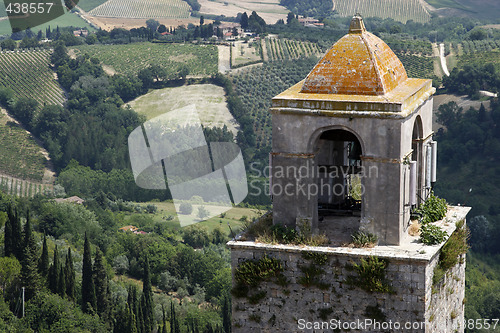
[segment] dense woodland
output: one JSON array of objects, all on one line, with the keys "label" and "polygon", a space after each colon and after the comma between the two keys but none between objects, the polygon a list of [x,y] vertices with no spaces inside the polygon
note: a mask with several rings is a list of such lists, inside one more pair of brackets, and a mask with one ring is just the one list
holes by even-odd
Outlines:
[{"label": "dense woodland", "polygon": [[[143,235],[116,231],[124,223],[126,214],[136,209],[129,201],[169,200],[168,192],[139,190],[136,186],[128,163],[127,136],[145,120],[123,104],[152,89],[191,83],[184,68],[170,77],[161,66],[150,66],[131,76],[105,74],[100,60],[83,55],[74,59],[68,56],[66,46],[82,44],[126,44],[140,41],[169,42],[209,39],[213,33],[218,34],[217,24],[170,28],[172,35],[162,38],[158,35],[161,25],[151,21],[142,29],[100,31],[85,38],[76,36],[62,29],[35,34],[31,32],[17,33],[0,43],[3,50],[39,47],[38,40],[44,35],[55,40],[51,62],[68,99],[64,106],[44,106],[31,99],[13,100],[9,87],[0,89],[0,104],[46,145],[58,173],[58,182],[68,195],[78,195],[86,199],[85,205],[57,204],[47,197],[15,198],[0,193],[0,243],[2,250],[0,260],[0,331],[13,332],[144,332],[229,332],[230,320],[229,292],[231,285],[229,252],[224,245],[229,236],[217,228],[210,232],[203,228],[190,227],[179,230],[153,221],[146,206],[143,214],[133,217],[132,222],[148,233]],[[496,201],[500,194],[494,185],[500,181],[496,164],[500,151],[500,135],[496,124],[500,121],[500,102],[493,100],[490,108],[462,110],[452,103],[440,108],[438,120],[445,127],[435,136],[439,143],[439,181],[434,190],[453,204],[466,204],[474,207],[469,216],[471,250],[467,270],[466,318],[498,318],[500,306],[500,248],[495,240],[500,234],[500,207]],[[236,141],[242,149],[246,163],[259,162],[266,167],[271,137],[268,110],[271,97],[304,78],[317,61],[314,57],[291,61],[276,61],[229,77],[218,74],[204,80],[224,87],[229,109],[242,127],[235,138],[225,129],[204,129],[210,141]],[[365,19],[367,28],[387,41],[397,54],[408,56],[430,55],[430,42],[448,41],[459,42],[500,38],[500,33],[483,34],[476,20],[454,18],[435,18],[426,24],[410,22],[403,24],[391,20]],[[323,18],[325,29],[301,27],[293,16],[287,21],[269,27],[257,14],[245,14],[240,16],[247,28],[257,32],[277,33],[280,37],[317,42],[324,51],[328,48],[348,29],[348,19]],[[479,90],[498,91],[498,70],[490,65],[474,65],[456,69],[443,83],[446,90],[476,97]],[[25,286],[26,298],[25,318],[21,318],[20,287]],[[287,6],[297,6],[297,14],[319,7],[303,7],[299,1],[285,1]],[[270,198],[250,196],[246,204],[268,204]]]}]

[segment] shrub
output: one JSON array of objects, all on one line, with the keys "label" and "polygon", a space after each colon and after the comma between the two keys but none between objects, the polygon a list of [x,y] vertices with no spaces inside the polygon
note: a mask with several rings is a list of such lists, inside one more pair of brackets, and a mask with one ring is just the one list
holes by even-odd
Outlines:
[{"label": "shrub", "polygon": [[440,259],[439,264],[442,269],[447,270],[451,268],[457,264],[459,257],[467,252],[469,248],[467,241],[469,234],[468,229],[464,225],[464,221],[462,220],[457,222],[457,227],[454,233],[450,237],[443,247],[440,254]]},{"label": "shrub", "polygon": [[376,245],[379,238],[375,235],[370,233],[366,233],[362,231],[358,231],[351,235],[352,240],[352,244],[356,247],[360,248],[365,247],[372,247]]},{"label": "shrub", "polygon": [[150,214],[155,214],[157,211],[157,206],[152,204],[148,204],[146,207],[146,212]]},{"label": "shrub", "polygon": [[159,286],[162,290],[167,292],[173,290],[175,287],[177,283],[177,278],[173,276],[168,272],[170,271],[166,271],[160,274],[160,281]]},{"label": "shrub", "polygon": [[126,255],[118,255],[113,261],[113,267],[118,274],[122,274],[122,275],[128,272],[130,265],[129,266],[129,261]]},{"label": "shrub", "polygon": [[351,285],[360,287],[362,289],[371,292],[392,292],[392,288],[385,280],[385,271],[388,265],[388,261],[385,259],[380,259],[375,256],[370,256],[367,260],[361,259],[360,264],[352,263],[353,267],[357,274],[357,276],[349,276],[346,282]]},{"label": "shrub", "polygon": [[236,284],[232,290],[232,294],[237,297],[246,297],[250,303],[255,304],[257,303],[266,296],[266,292],[257,288],[262,281],[273,281],[282,286],[287,284],[287,280],[283,274],[283,267],[280,260],[266,256],[265,256],[257,260],[248,260],[241,263],[235,270],[235,278]]},{"label": "shrub", "polygon": [[181,214],[188,215],[190,215],[192,213],[193,209],[192,205],[189,203],[181,203],[179,209]]},{"label": "shrub", "polygon": [[183,233],[183,238],[184,242],[194,248],[201,248],[209,244],[211,240],[210,235],[207,229],[201,226],[193,225],[184,228]]},{"label": "shrub", "polygon": [[441,281],[444,277],[447,271],[454,267],[459,261],[460,257],[468,251],[469,247],[467,242],[469,235],[469,231],[464,225],[464,220],[456,222],[456,229],[455,231],[443,246],[439,258],[438,265],[434,268],[433,283],[435,285]]},{"label": "shrub", "polygon": [[447,208],[446,200],[441,198],[436,197],[432,191],[429,197],[419,208],[419,212],[422,216],[422,224],[433,222],[440,220],[446,216]]},{"label": "shrub", "polygon": [[427,223],[422,225],[420,231],[420,239],[424,244],[429,245],[435,245],[440,243],[444,241],[447,235],[448,234],[444,231],[438,226]]},{"label": "shrub", "polygon": [[201,220],[205,219],[205,218],[210,216],[210,212],[203,206],[199,206],[198,209],[198,214],[197,214],[200,219]]}]

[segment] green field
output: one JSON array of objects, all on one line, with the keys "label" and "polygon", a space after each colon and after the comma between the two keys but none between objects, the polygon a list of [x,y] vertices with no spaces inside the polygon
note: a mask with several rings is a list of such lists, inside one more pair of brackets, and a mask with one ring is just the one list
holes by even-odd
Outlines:
[{"label": "green field", "polygon": [[190,75],[199,75],[208,76],[217,73],[218,67],[218,52],[216,46],[210,45],[174,44],[165,44],[144,42],[124,45],[85,45],[77,46],[73,48],[76,54],[88,54],[92,57],[96,57],[105,65],[110,67],[118,73],[128,75],[135,75],[141,70],[153,64],[159,65],[163,67],[170,73],[176,73],[181,66],[187,65],[190,70]]},{"label": "green field", "polygon": [[[259,211],[255,209],[235,207],[226,212],[224,217],[217,216],[202,222],[196,223],[197,226],[203,226],[210,230],[210,231],[220,226],[225,233],[230,233],[229,224],[234,233],[243,226],[244,222],[240,220],[245,216],[247,217],[247,221],[251,221],[251,219],[260,216],[264,211]],[[141,206],[145,207],[149,204],[155,205],[158,211],[154,214],[147,214],[146,216],[151,217],[155,223],[164,222],[169,226],[176,229],[181,228],[176,213],[174,203],[167,201],[165,202],[156,202],[140,203]],[[140,214],[133,213],[126,215],[125,225],[132,224],[134,223],[135,217],[146,215],[144,213]],[[220,207],[216,206],[205,205],[204,207],[210,212],[220,210]],[[195,216],[197,211],[198,206],[193,205],[193,216]]]},{"label": "green field", "polygon": [[[67,13],[59,17],[46,23],[33,27],[31,30],[36,33],[40,30],[45,33],[46,28],[51,27],[51,29],[55,30],[57,26],[61,27],[67,27],[71,26],[76,27],[86,28],[92,31],[96,30],[91,27],[87,22],[74,13]],[[9,20],[0,20],[0,35],[11,35],[12,31]]]},{"label": "green field", "polygon": [[46,160],[41,151],[41,148],[37,144],[32,136],[18,125],[11,121],[6,114],[0,112],[0,174],[4,174],[21,179],[27,179],[35,181],[41,181],[44,175]]},{"label": "green field", "polygon": [[189,18],[190,14],[190,7],[187,2],[180,0],[150,0],[146,1],[142,0],[108,0],[103,4],[95,8],[88,13],[91,15],[101,17],[135,18],[149,19],[154,18]]},{"label": "green field", "polygon": [[398,58],[400,59],[404,66],[406,70],[409,77],[416,78],[430,78],[434,75],[434,71],[433,58],[429,57],[424,57],[412,55],[405,55],[397,54]]},{"label": "green field", "polygon": [[55,104],[62,105],[65,99],[64,98],[63,92],[55,78],[54,73],[49,67],[50,50],[36,50],[34,51],[21,51],[9,52],[11,51],[0,52],[0,84],[13,90],[16,98],[33,98],[38,102],[40,107],[46,104]]},{"label": "green field", "polygon": [[361,13],[365,17],[371,17],[390,18],[404,23],[409,20],[422,23],[428,22],[431,16],[419,1],[420,0],[382,0],[378,1],[368,0],[334,0],[334,9],[340,16],[349,17],[356,13]]},{"label": "green field", "polygon": [[463,55],[464,54],[469,54],[476,53],[494,51],[492,50],[498,51],[500,48],[500,40],[497,40],[489,39],[487,40],[464,41],[460,44]]},{"label": "green field", "polygon": [[427,0],[425,1],[437,9],[443,9],[439,11],[439,15],[447,15],[446,9],[449,8],[456,10],[460,10],[462,12],[451,12],[451,15],[458,16],[463,16],[464,14],[470,17],[481,19],[492,20],[493,22],[497,22],[500,15],[500,1],[496,0]]},{"label": "green field", "polygon": [[196,106],[200,120],[204,126],[211,127],[222,127],[226,125],[228,129],[236,136],[237,132],[237,125],[236,121],[228,110],[225,98],[225,93],[223,88],[212,84],[201,84],[199,85],[190,85],[172,88],[156,89],[128,103],[134,110],[140,114],[144,114],[148,120],[167,112],[193,104]]},{"label": "green field", "polygon": [[108,0],[80,0],[78,3],[78,7],[79,7],[85,11],[89,11],[106,2]]},{"label": "green field", "polygon": [[477,65],[482,66],[489,63],[494,64],[494,65],[498,72],[500,69],[500,50],[494,50],[496,51],[483,52],[479,52],[471,54],[465,54],[458,57],[457,67],[458,69],[462,68],[467,65]]},{"label": "green field", "polygon": [[318,45],[318,44],[307,41],[301,41],[285,39],[271,38],[267,37],[265,41],[268,59],[270,60],[297,59],[302,57],[315,56],[321,56],[323,53]]},{"label": "green field", "polygon": [[454,0],[426,0],[426,2],[436,8],[452,8],[464,10],[470,10],[464,6],[456,1]]}]

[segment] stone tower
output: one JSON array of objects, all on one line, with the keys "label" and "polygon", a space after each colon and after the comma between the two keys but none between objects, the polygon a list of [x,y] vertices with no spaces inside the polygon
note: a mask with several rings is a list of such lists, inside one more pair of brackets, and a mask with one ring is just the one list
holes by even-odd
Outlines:
[{"label": "stone tower", "polygon": [[[424,200],[431,186],[424,181],[431,171],[426,166],[427,150],[431,151],[432,129],[432,96],[435,92],[431,80],[408,78],[403,65],[392,51],[381,39],[366,31],[361,17],[353,17],[349,32],[332,47],[304,80],[275,97],[272,102],[273,146],[272,156],[273,215],[275,223],[294,225],[297,219],[305,220],[312,224],[312,229],[336,234],[342,240],[341,231],[349,232],[361,228],[378,235],[381,244],[399,245],[404,239],[410,218],[410,211],[416,198]],[[351,188],[355,180],[362,191],[361,198],[354,200]],[[281,195],[284,189],[297,188],[297,182],[301,183],[303,191],[298,191],[292,195]],[[415,177],[413,184],[409,169],[413,165]],[[415,198],[410,197],[410,187],[415,189]],[[281,172],[284,167],[297,172]]]},{"label": "stone tower", "polygon": [[[435,223],[443,228],[450,237],[447,243],[426,247],[408,232],[412,210],[427,199],[436,176],[436,144],[432,139],[432,96],[435,91],[430,80],[409,78],[402,64],[386,43],[366,30],[362,18],[356,15],[351,21],[349,33],[332,46],[305,79],[273,98],[271,106],[273,134],[270,183],[273,204],[272,223],[300,229],[306,227],[314,233],[322,233],[329,237],[329,244],[321,247],[267,244],[240,239],[228,242],[232,255],[233,281],[233,311],[233,332],[330,332],[357,331],[370,332],[403,331],[405,323],[411,323],[413,332],[463,332],[465,254],[460,254],[452,266],[443,271],[443,247],[449,248],[455,244],[445,245],[463,236],[467,207],[449,207],[445,218]],[[353,248],[346,245],[357,230],[375,234],[379,244],[373,248]],[[249,274],[262,265],[275,268],[275,276],[254,279],[250,287],[239,288],[242,272]],[[376,278],[362,275],[361,267],[378,268]],[[380,326],[362,326],[367,320]],[[390,322],[401,325],[388,327]],[[376,279],[378,287],[371,285]]]}]

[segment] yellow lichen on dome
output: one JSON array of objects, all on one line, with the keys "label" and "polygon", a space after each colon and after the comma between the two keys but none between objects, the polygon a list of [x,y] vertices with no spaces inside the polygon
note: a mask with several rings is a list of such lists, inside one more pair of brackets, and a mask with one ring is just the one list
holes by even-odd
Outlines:
[{"label": "yellow lichen on dome", "polygon": [[361,95],[383,95],[389,92],[408,79],[406,72],[401,62],[387,44],[374,35],[366,31],[362,18],[355,15],[351,22],[349,33],[336,42],[308,75],[301,89],[301,93],[334,94]]}]

